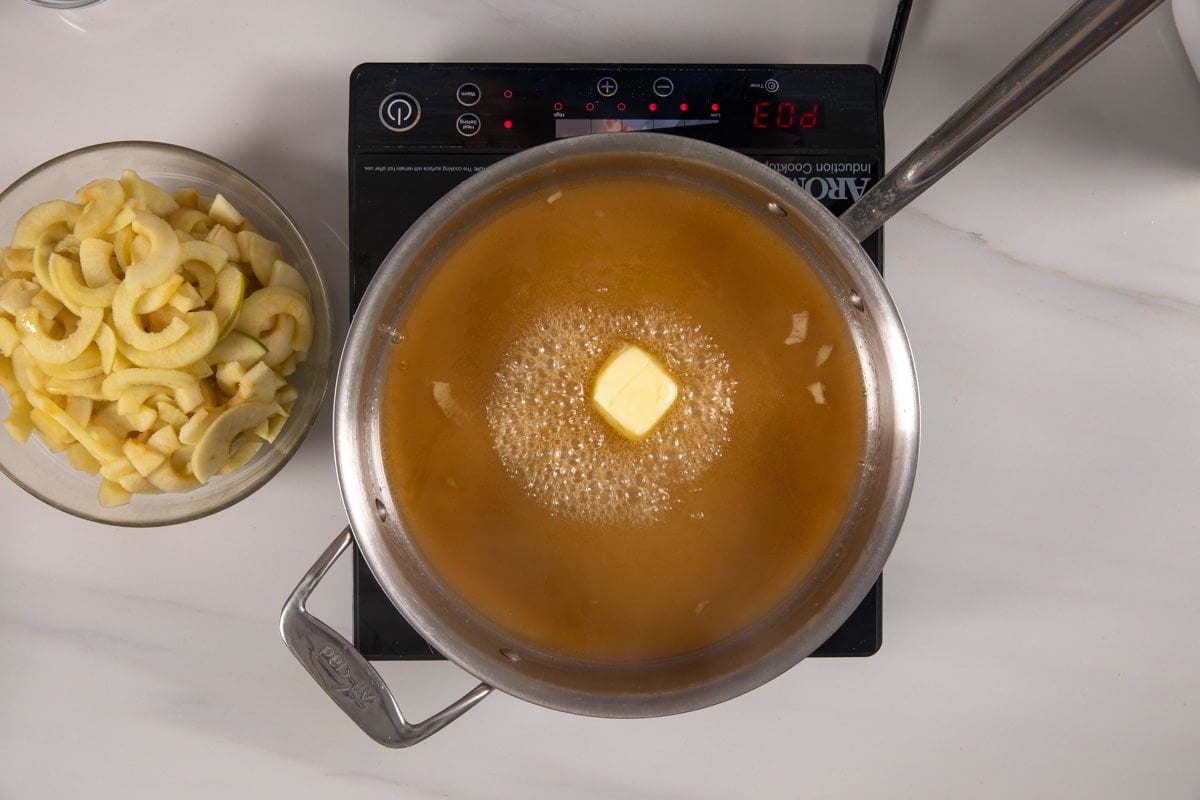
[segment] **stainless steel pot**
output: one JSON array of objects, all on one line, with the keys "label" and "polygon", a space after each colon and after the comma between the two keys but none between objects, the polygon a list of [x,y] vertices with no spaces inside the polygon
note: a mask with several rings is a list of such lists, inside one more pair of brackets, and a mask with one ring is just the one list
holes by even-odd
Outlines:
[{"label": "stainless steel pot", "polygon": [[[388,746],[407,746],[428,737],[495,689],[548,707],[591,716],[638,717],[678,713],[718,703],[761,685],[804,659],[846,620],[878,576],[898,534],[912,488],[917,455],[919,416],[916,378],[910,348],[893,302],[859,241],[1157,4],[1156,0],[1133,2],[1086,0],[1078,4],[839,220],[793,183],[747,157],[705,143],[658,134],[609,134],[557,141],[510,157],[468,180],[440,201],[406,233],[381,266],[355,316],[343,354],[335,396],[335,451],[339,480],[350,523],[299,584],[283,610],[280,629],[288,646],[330,697],[373,738]],[[437,256],[510,197],[536,192],[577,176],[631,172],[714,192],[768,221],[804,255],[842,309],[858,348],[868,399],[868,446],[858,488],[839,533],[816,571],[770,619],[702,652],[669,660],[630,664],[585,663],[527,651],[441,588],[407,534],[402,513],[386,486],[380,449],[380,393],[395,321],[414,287],[437,262]],[[305,611],[305,600],[353,537],[381,587],[407,620],[439,651],[483,682],[451,706],[422,723],[408,724],[377,672],[346,640]]]}]

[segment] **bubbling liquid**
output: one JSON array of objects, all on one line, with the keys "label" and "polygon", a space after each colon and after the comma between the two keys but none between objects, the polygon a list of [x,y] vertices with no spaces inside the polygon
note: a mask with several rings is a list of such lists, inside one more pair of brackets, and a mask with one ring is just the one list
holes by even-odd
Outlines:
[{"label": "bubbling liquid", "polygon": [[[727,440],[735,386],[725,355],[693,320],[660,307],[635,312],[569,305],[547,312],[516,339],[497,375],[486,411],[495,450],[510,476],[554,515],[589,524],[649,525],[679,501],[678,492],[699,477],[719,455]],[[678,400],[644,440],[631,442],[618,435],[590,405],[587,392],[605,359],[623,343],[634,343],[661,360],[679,386]]]},{"label": "bubbling liquid", "polygon": [[[515,196],[437,256],[437,264],[387,326],[394,329],[380,401],[380,445],[386,483],[425,571],[444,592],[503,632],[513,650],[610,663],[669,658],[706,648],[770,619],[827,557],[857,488],[866,439],[866,401],[858,349],[836,296],[781,234],[772,215],[747,212],[711,192],[659,178],[598,175],[562,182],[541,194]],[[589,403],[594,374],[622,342],[640,346],[670,371],[682,392],[653,430],[641,441],[626,440]],[[794,332],[798,313],[807,321],[803,337]]]}]

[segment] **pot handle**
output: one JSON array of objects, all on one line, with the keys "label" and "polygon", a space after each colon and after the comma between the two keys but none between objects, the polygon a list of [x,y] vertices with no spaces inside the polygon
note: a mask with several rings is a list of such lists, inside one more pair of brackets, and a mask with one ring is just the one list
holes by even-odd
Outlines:
[{"label": "pot handle", "polygon": [[916,148],[885,175],[839,218],[860,242],[1027,109],[1154,9],[1163,0],[1079,0],[1013,61]]},{"label": "pot handle", "polygon": [[434,734],[474,706],[493,690],[483,682],[445,709],[418,723],[407,723],[383,679],[370,663],[344,638],[327,625],[307,612],[305,604],[315,587],[352,541],[351,529],[348,525],[335,539],[299,583],[284,606],[280,617],[280,633],[291,652],[334,702],[369,736],[384,746],[399,748],[411,746]]}]

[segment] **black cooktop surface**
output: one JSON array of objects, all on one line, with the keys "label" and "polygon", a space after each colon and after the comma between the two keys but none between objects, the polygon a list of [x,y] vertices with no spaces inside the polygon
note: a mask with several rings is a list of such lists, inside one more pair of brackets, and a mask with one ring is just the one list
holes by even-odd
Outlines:
[{"label": "black cooktop surface", "polygon": [[[883,161],[882,89],[878,71],[868,66],[749,65],[363,64],[351,76],[349,148],[351,299],[356,306],[376,270],[401,234],[434,202],[469,176],[512,153],[557,139],[597,132],[651,130],[710,141],[754,157],[799,184],[836,214],[847,208],[881,173]],[[356,550],[354,564],[354,644],[370,659],[440,659],[387,599]],[[882,642],[882,591],[880,579],[845,623],[814,656],[870,656]],[[882,239],[877,233],[863,244],[882,272]]]}]

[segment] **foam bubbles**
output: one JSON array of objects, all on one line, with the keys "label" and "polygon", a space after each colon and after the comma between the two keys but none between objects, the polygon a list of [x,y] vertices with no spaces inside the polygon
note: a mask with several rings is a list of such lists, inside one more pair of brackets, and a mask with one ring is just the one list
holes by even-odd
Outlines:
[{"label": "foam bubbles", "polygon": [[[495,378],[486,411],[494,448],[511,477],[555,516],[593,524],[650,525],[678,501],[680,491],[700,476],[720,456],[727,441],[735,388],[724,352],[692,321],[678,313],[655,307],[633,312],[571,305],[548,312],[533,321],[511,345]],[[658,358],[680,386],[675,404],[644,439],[634,443],[617,434],[591,405],[588,396],[594,377],[607,358],[625,343],[635,344]]]}]

